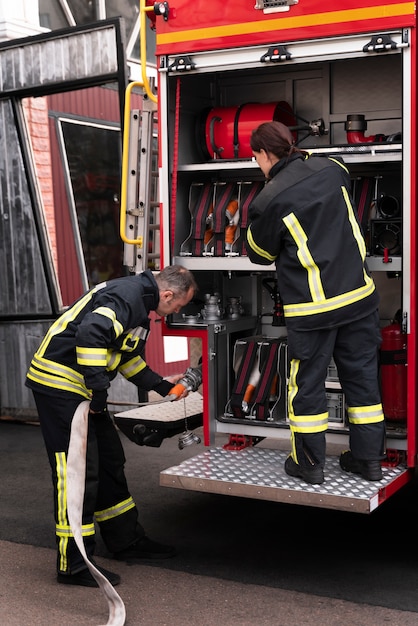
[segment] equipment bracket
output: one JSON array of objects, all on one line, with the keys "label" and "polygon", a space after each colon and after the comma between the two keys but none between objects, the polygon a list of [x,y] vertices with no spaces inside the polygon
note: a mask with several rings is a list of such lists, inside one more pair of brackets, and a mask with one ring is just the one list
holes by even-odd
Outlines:
[{"label": "equipment bracket", "polygon": [[291,55],[288,51],[285,46],[281,45],[271,46],[265,54],[260,58],[260,62],[275,62],[275,63],[291,59]]},{"label": "equipment bracket", "polygon": [[388,50],[395,50],[400,47],[404,47],[409,44],[398,44],[394,41],[391,38],[388,34],[382,34],[380,35],[374,35],[368,44],[363,47],[363,52],[384,52]]},{"label": "equipment bracket", "polygon": [[243,435],[235,434],[230,434],[228,443],[223,445],[223,449],[228,450],[241,450],[247,447],[252,447],[253,443],[252,436]]},{"label": "equipment bracket", "polygon": [[186,56],[177,57],[173,62],[168,68],[168,71],[189,71],[195,69],[195,64],[192,60],[191,57],[186,55]]}]

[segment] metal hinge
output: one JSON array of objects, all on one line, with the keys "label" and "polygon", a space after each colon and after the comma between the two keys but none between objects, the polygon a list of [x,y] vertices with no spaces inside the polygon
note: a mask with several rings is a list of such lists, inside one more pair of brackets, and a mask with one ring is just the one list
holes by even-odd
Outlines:
[{"label": "metal hinge", "polygon": [[402,320],[401,324],[402,332],[406,334],[408,331],[408,313],[406,312],[404,312],[402,316]]},{"label": "metal hinge", "polygon": [[298,4],[299,0],[256,0],[255,9],[258,10],[263,10],[264,13],[269,13],[289,11],[292,5]]}]

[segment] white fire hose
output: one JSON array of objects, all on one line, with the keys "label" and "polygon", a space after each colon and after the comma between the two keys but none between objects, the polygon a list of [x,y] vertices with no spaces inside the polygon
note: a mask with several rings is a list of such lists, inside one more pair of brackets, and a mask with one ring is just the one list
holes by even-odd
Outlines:
[{"label": "white fire hose", "polygon": [[109,609],[109,616],[106,626],[124,626],[126,617],[125,606],[121,598],[107,579],[93,564],[89,559],[86,553],[82,536],[82,515],[85,486],[86,458],[88,423],[89,401],[84,401],[76,409],[72,422],[71,433],[67,459],[67,510],[70,527],[77,546],[81,553],[90,572],[96,581],[107,600]]}]

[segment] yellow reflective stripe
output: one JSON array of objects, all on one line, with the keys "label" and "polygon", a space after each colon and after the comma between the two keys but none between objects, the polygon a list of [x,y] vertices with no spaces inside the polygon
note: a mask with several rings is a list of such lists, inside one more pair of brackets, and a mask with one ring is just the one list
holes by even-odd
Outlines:
[{"label": "yellow reflective stripe", "polygon": [[32,360],[32,364],[40,369],[50,373],[57,376],[64,377],[76,384],[80,384],[84,385],[84,378],[82,374],[71,368],[62,364],[55,362],[35,354]]},{"label": "yellow reflective stripe", "polygon": [[78,394],[87,399],[91,399],[91,394],[84,385],[79,384],[51,375],[47,373],[38,371],[31,366],[28,371],[27,377],[31,380],[41,385],[61,390]]},{"label": "yellow reflective stripe", "polygon": [[107,348],[96,348],[84,347],[76,346],[77,361],[80,365],[91,366],[106,367],[107,363]]},{"label": "yellow reflective stripe", "polygon": [[381,403],[375,405],[366,406],[360,407],[348,407],[347,411],[350,423],[357,424],[371,424],[381,422],[384,420],[383,408]]},{"label": "yellow reflective stripe", "polygon": [[362,260],[364,261],[366,254],[366,248],[364,239],[361,233],[360,227],[355,217],[354,211],[346,188],[342,186],[342,192],[348,211],[348,216],[352,229],[354,238],[357,242]]},{"label": "yellow reflective stripe", "polygon": [[111,371],[115,370],[118,366],[121,360],[122,356],[121,354],[112,350],[108,350],[107,353],[107,369]]},{"label": "yellow reflective stripe", "polygon": [[120,515],[125,513],[135,507],[135,503],[132,497],[129,497],[128,499],[117,504],[113,506],[103,510],[95,512],[95,517],[98,522],[103,522],[116,517]]},{"label": "yellow reflective stripe", "polygon": [[[72,532],[69,524],[64,526],[60,525],[56,525],[56,535],[60,537],[72,537],[74,536]],[[82,536],[91,536],[95,534],[95,530],[94,523],[89,523],[91,524],[86,524],[81,527]]]},{"label": "yellow reflective stripe", "polygon": [[131,351],[136,350],[140,341],[140,337],[128,333],[125,337],[121,346],[121,350],[126,351]]},{"label": "yellow reflective stripe", "polygon": [[270,262],[272,262],[277,258],[276,255],[272,255],[263,249],[258,246],[255,242],[253,238],[251,230],[251,226],[249,226],[247,230],[247,242],[252,250],[261,257],[264,258]]},{"label": "yellow reflective stripe", "polygon": [[322,432],[327,430],[328,422],[328,412],[314,415],[297,415],[297,416],[293,414],[289,415],[289,421],[290,425],[294,432],[305,433],[313,433]]},{"label": "yellow reflective stripe", "polygon": [[333,27],[357,21],[361,21],[369,23],[373,20],[395,17],[414,16],[415,12],[415,2],[401,2],[391,5],[386,4],[305,14],[284,16],[280,13],[280,18],[268,20],[250,21],[233,23],[210,27],[200,28],[190,28],[183,30],[171,30],[166,33],[157,34],[156,39],[157,47],[171,44],[198,41],[218,40],[223,37],[240,36],[246,35],[250,37],[257,33],[271,32],[275,33],[290,29],[301,29],[327,25]]},{"label": "yellow reflective stripe", "polygon": [[80,312],[92,298],[93,293],[97,291],[99,286],[98,286],[89,292],[58,318],[52,325],[45,336],[37,352],[37,355],[43,356],[49,344],[53,337],[61,333],[68,325],[72,321],[77,317]]},{"label": "yellow reflective stripe", "polygon": [[294,414],[293,405],[293,401],[296,395],[298,390],[298,386],[296,381],[299,368],[300,364],[300,360],[296,359],[292,359],[290,363],[290,369],[288,387],[288,410],[289,416]]},{"label": "yellow reflective stripe", "polygon": [[121,366],[118,371],[127,379],[131,378],[137,374],[141,371],[146,367],[146,363],[141,357],[137,356]]},{"label": "yellow reflective stripe", "polygon": [[138,337],[143,340],[146,341],[149,334],[149,329],[142,326],[136,326],[136,328],[131,328],[128,330],[126,332],[127,337],[137,338]]},{"label": "yellow reflective stripe", "polygon": [[310,315],[318,314],[338,309],[354,303],[363,299],[372,294],[375,290],[375,285],[372,279],[365,273],[365,285],[359,288],[334,297],[325,299],[323,302],[311,302],[287,305],[283,306],[285,317],[307,316]]},{"label": "yellow reflective stripe", "polygon": [[284,224],[286,225],[297,246],[297,255],[302,266],[307,271],[308,277],[308,283],[313,302],[323,301],[325,296],[320,275],[320,271],[313,258],[308,247],[308,238],[295,214],[291,213],[283,219]]},{"label": "yellow reflective stripe", "polygon": [[[292,359],[290,363],[290,370],[288,388],[288,407],[289,423],[291,432],[310,433],[322,432],[327,430],[328,422],[328,412],[315,415],[295,415],[293,403],[298,391],[297,379],[300,363],[300,359]],[[296,452],[294,446],[294,442],[292,439],[292,449],[296,459]]]},{"label": "yellow reflective stripe", "polygon": [[118,337],[122,334],[123,330],[123,326],[116,318],[116,312],[110,308],[102,306],[92,311],[92,313],[98,314],[103,316],[109,318],[112,322],[116,337]]},{"label": "yellow reflective stripe", "polygon": [[328,157],[328,161],[329,160],[340,166],[343,169],[349,174],[350,173],[347,167],[342,162],[337,159],[332,157]]},{"label": "yellow reflective stripe", "polygon": [[[66,489],[66,454],[63,452],[59,452],[55,454],[57,484],[56,488],[57,492],[57,525],[61,527],[68,525],[66,505],[67,500]],[[59,563],[59,570],[64,571],[67,569],[67,556],[68,538],[61,535],[58,543]]]}]

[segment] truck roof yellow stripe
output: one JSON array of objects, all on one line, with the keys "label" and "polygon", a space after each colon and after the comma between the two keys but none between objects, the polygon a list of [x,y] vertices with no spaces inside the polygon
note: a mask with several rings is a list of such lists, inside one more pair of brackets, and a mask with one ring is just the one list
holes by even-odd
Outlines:
[{"label": "truck roof yellow stripe", "polygon": [[318,25],[333,24],[392,17],[397,17],[415,14],[415,2],[402,2],[394,5],[383,4],[378,6],[358,8],[354,9],[311,14],[307,15],[290,17],[281,17],[276,19],[224,25],[215,27],[193,29],[167,33],[157,34],[156,39],[157,45],[165,45],[180,42],[202,40],[263,32],[302,28]]}]

